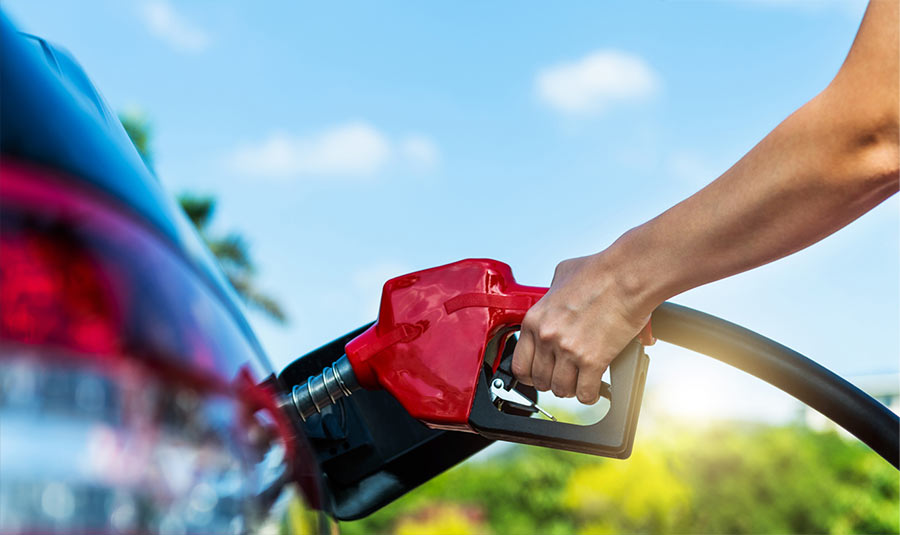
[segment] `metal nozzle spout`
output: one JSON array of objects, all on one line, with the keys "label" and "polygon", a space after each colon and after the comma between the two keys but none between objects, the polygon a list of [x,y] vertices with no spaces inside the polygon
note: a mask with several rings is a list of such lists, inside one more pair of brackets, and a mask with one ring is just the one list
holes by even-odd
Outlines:
[{"label": "metal nozzle spout", "polygon": [[345,354],[334,362],[332,366],[326,368],[318,375],[311,377],[304,383],[293,386],[290,397],[293,404],[303,421],[313,414],[319,413],[325,408],[337,402],[340,398],[351,395],[355,391],[361,388],[356,378],[352,367]]}]

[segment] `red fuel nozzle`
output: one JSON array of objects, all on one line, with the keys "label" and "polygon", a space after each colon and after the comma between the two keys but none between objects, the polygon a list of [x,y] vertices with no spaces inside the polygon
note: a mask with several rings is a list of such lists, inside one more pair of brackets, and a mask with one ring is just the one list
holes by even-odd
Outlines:
[{"label": "red fuel nozzle", "polygon": [[360,384],[369,389],[383,388],[399,401],[413,417],[432,427],[470,430],[468,421],[479,376],[486,358],[494,370],[505,339],[497,340],[498,335],[511,333],[518,328],[528,309],[546,293],[547,288],[529,287],[516,283],[509,266],[501,262],[485,259],[471,259],[394,278],[384,285],[378,320],[372,327],[346,345],[345,351]]},{"label": "red fuel nozzle", "polygon": [[[639,343],[633,342],[611,365],[610,411],[598,423],[585,426],[528,417],[500,410],[516,383],[510,372],[511,353],[503,351],[512,334],[518,329],[528,309],[546,294],[547,289],[516,284],[509,265],[490,259],[470,259],[393,278],[384,285],[377,323],[345,345],[345,355],[318,375],[293,388],[290,399],[303,420],[359,388],[387,390],[413,417],[430,427],[478,433],[489,438],[516,441],[616,457],[629,455],[648,361]],[[544,413],[532,399],[529,407]],[[501,355],[507,355],[501,367]]]},{"label": "red fuel nozzle", "polygon": [[[469,430],[468,419],[477,383],[489,344],[501,330],[512,332],[521,322],[527,310],[545,294],[548,289],[519,285],[514,281],[510,267],[502,262],[486,259],[469,259],[391,279],[384,284],[378,320],[373,326],[346,345],[346,356],[304,384],[292,387],[292,402],[304,420],[357,388],[385,389],[403,405],[410,414],[429,426]],[[488,358],[494,360],[502,349],[501,342]]]}]

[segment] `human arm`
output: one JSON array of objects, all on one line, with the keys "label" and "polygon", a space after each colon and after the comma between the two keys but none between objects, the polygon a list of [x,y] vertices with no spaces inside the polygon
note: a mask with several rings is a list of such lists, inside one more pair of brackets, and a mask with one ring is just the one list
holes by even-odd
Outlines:
[{"label": "human arm", "polygon": [[665,300],[684,291],[768,263],[798,251],[830,235],[897,192],[899,155],[898,56],[898,1],[884,0],[871,2],[844,65],[826,89],[786,119],[729,170],[700,191],[650,221],[627,232],[606,250],[591,256],[563,261],[557,268],[550,290],[526,315],[513,362],[513,372],[522,381],[564,397],[575,395],[586,404],[598,400],[602,374],[611,361],[645,324],[653,310]]}]

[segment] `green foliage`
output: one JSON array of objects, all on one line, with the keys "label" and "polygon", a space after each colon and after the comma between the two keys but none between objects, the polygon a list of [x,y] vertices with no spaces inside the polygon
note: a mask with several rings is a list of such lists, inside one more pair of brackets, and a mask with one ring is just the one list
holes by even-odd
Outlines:
[{"label": "green foliage", "polygon": [[148,168],[152,169],[152,152],[150,142],[152,132],[150,127],[150,123],[144,114],[137,111],[124,112],[119,114],[120,121],[139,154]]},{"label": "green foliage", "polygon": [[181,194],[178,198],[179,203],[187,216],[198,230],[205,232],[212,218],[215,208],[216,202],[214,198],[210,196],[196,196],[188,194]]},{"label": "green foliage", "polygon": [[722,424],[703,431],[661,431],[654,437],[639,436],[631,460],[618,461],[537,448],[516,447],[486,460],[466,463],[434,480],[366,519],[340,525],[346,535],[404,532],[426,511],[457,506],[481,514],[485,524],[462,522],[457,516],[446,520],[457,532],[507,534],[562,533],[900,533],[900,481],[896,470],[862,444],[831,432],[817,432],[801,427],[777,427],[747,424]]},{"label": "green foliage", "polygon": [[689,525],[703,525],[706,531],[724,533],[897,533],[900,529],[900,492],[896,470],[860,443],[842,438],[835,432],[818,433],[802,427],[773,428],[761,427],[746,429],[733,427],[716,429],[692,439],[690,448],[704,453],[686,473],[693,488],[697,489],[696,504],[713,503],[715,508],[699,507],[686,519]]},{"label": "green foliage", "polygon": [[616,463],[612,462],[594,463],[577,468],[569,479],[564,497],[563,505],[581,519],[584,533],[617,533],[624,529],[640,532],[669,533],[677,520],[685,515],[691,503],[691,489],[681,480],[667,457],[646,448],[637,452],[628,460]]},{"label": "green foliage", "polygon": [[561,534],[572,532],[571,513],[562,506],[566,484],[575,467],[584,464],[588,457],[581,455],[545,449],[514,447],[509,454],[499,455],[485,462],[468,463],[446,473],[364,520],[341,524],[342,533],[348,535],[382,533],[392,533],[397,520],[437,503],[447,502],[481,508],[491,531],[498,534],[534,533]]},{"label": "green foliage", "polygon": [[179,196],[178,200],[186,214],[195,226],[207,245],[218,261],[229,281],[246,303],[264,312],[273,319],[284,324],[286,315],[277,301],[259,290],[255,283],[255,267],[251,259],[246,241],[239,234],[231,233],[221,236],[212,235],[208,227],[216,209],[216,201],[213,197],[184,194]]}]

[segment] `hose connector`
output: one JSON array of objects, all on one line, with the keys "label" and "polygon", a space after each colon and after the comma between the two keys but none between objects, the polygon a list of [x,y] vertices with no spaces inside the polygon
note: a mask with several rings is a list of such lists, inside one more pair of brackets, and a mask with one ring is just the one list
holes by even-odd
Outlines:
[{"label": "hose connector", "polygon": [[345,355],[334,362],[332,366],[327,367],[318,375],[308,378],[306,382],[293,386],[290,397],[293,404],[303,421],[313,414],[319,413],[327,407],[336,403],[339,399],[350,395],[355,391],[361,389],[349,360]]}]

